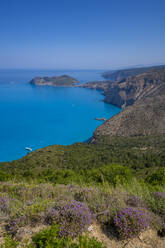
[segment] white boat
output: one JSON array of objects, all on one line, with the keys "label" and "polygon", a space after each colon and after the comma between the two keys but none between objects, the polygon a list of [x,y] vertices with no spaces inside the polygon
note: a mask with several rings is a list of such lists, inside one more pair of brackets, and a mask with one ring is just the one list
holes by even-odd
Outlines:
[{"label": "white boat", "polygon": [[32,152],[32,148],[28,147],[25,147],[25,151],[26,150],[30,152]]},{"label": "white boat", "polygon": [[107,119],[103,117],[104,118],[95,118],[95,120],[102,121],[106,121]]}]

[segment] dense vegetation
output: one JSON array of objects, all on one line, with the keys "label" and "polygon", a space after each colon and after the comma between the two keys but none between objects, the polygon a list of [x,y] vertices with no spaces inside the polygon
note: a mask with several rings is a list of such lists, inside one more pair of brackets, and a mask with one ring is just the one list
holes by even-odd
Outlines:
[{"label": "dense vegetation", "polygon": [[19,160],[8,163],[1,163],[0,181],[3,181],[9,178],[20,178],[35,179],[50,181],[56,183],[68,183],[74,181],[88,183],[98,181],[94,175],[92,178],[92,174],[96,175],[100,173],[105,174],[103,171],[111,170],[110,165],[115,164],[128,167],[132,172],[132,174],[145,179],[149,175],[156,172],[159,168],[165,166],[165,135],[157,137],[152,136],[148,137],[115,138],[111,138],[111,140],[105,137],[100,137],[96,144],[77,143],[70,146],[50,146],[36,151]]}]

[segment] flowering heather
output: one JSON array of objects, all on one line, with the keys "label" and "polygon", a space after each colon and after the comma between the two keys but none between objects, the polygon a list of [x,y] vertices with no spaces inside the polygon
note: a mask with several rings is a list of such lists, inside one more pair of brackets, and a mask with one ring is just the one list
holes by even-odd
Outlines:
[{"label": "flowering heather", "polygon": [[84,203],[73,200],[72,201],[63,203],[61,205],[50,210],[46,218],[46,222],[50,224],[54,221],[55,221],[60,225],[60,229],[59,234],[61,237],[72,236],[70,237],[75,237],[81,234],[86,228],[88,226],[91,224],[91,215],[89,210]]},{"label": "flowering heather", "polygon": [[11,220],[7,226],[6,227],[8,234],[12,235],[13,236],[17,233],[19,226],[19,222],[21,221],[17,218],[12,220]]},{"label": "flowering heather", "polygon": [[120,238],[125,239],[131,238],[139,235],[140,233],[141,232],[146,229],[150,226],[152,225],[152,217],[145,209],[133,208],[124,208],[124,209],[118,212],[114,219],[114,223],[117,231],[120,237]]},{"label": "flowering heather", "polygon": [[6,210],[6,209],[8,206],[7,201],[8,203],[7,197],[0,196],[0,210],[2,211]]},{"label": "flowering heather", "polygon": [[110,216],[114,216],[114,215],[118,209],[120,209],[124,207],[126,207],[126,205],[124,201],[124,197],[118,194],[114,193],[111,192],[111,194],[108,192],[103,191],[97,188],[91,187],[89,188],[82,188],[74,194],[74,199],[81,202],[85,202],[88,207],[93,215],[96,216],[97,220],[101,223],[105,223],[110,220],[109,219]]}]

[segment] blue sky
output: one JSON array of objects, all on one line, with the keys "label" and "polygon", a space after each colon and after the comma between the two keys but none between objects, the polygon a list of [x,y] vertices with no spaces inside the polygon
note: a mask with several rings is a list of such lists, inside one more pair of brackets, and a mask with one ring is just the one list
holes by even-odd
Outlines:
[{"label": "blue sky", "polygon": [[151,64],[165,64],[165,0],[32,0],[0,0],[0,68],[34,68],[57,69],[109,69],[122,66],[123,67],[142,64],[146,65]]}]

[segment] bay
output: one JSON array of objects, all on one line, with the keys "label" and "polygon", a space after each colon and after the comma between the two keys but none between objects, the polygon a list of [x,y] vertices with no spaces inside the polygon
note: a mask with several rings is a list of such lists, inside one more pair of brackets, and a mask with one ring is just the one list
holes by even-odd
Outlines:
[{"label": "bay", "polygon": [[101,122],[94,119],[102,117],[109,118],[116,114],[120,111],[120,108],[103,102],[103,97],[99,91],[91,90],[83,88],[71,88],[43,86],[33,86],[28,83],[34,76],[49,76],[66,74],[75,77],[82,83],[95,80],[103,80],[100,70],[18,70],[0,70],[0,161],[10,161],[18,159],[27,154],[25,147],[30,147],[34,150],[53,144],[68,145],[77,142],[83,142],[90,138],[97,126],[101,124]]}]

